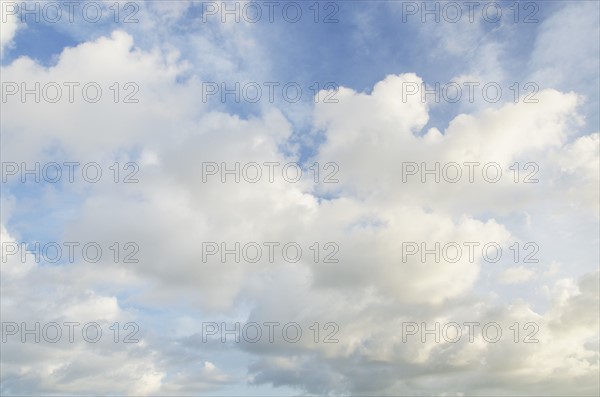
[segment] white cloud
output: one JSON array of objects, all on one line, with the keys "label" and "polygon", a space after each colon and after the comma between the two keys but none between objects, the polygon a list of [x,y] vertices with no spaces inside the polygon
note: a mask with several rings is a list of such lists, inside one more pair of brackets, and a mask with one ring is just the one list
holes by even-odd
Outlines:
[{"label": "white cloud", "polygon": [[[338,104],[315,104],[313,124],[326,138],[311,161],[339,163],[338,184],[314,186],[311,173],[298,183],[202,183],[202,162],[296,161],[299,153],[282,154],[294,132],[291,123],[277,108],[265,106],[258,116],[243,118],[203,106],[198,84],[220,64],[228,74],[244,73],[219,53],[206,54],[207,65],[199,66],[167,46],[141,50],[131,34],[119,31],[63,51],[56,65],[46,68],[24,57],[2,68],[3,78],[19,81],[97,81],[107,86],[116,81],[135,81],[140,85],[139,103],[126,108],[109,103],[6,104],[8,119],[3,121],[3,148],[10,145],[4,161],[40,161],[54,157],[49,148],[73,160],[111,162],[124,159],[140,162],[140,182],[126,186],[106,180],[93,186],[78,184],[47,188],[36,202],[47,204],[57,193],[80,200],[55,234],[66,241],[96,241],[107,247],[114,241],[134,241],[140,246],[139,263],[115,264],[108,257],[96,264],[80,262],[64,265],[21,263],[15,255],[2,265],[2,321],[99,321],[104,325],[134,321],[140,323],[141,343],[126,346],[110,342],[110,333],[101,345],[27,345],[14,342],[3,345],[2,391],[75,393],[169,394],[177,395],[228,390],[250,384],[292,387],[313,394],[456,394],[594,394],[598,389],[596,254],[587,250],[557,270],[552,258],[544,263],[550,301],[547,311],[517,294],[499,301],[495,283],[490,291],[478,291],[491,267],[494,281],[530,287],[537,272],[524,266],[496,267],[464,256],[454,264],[414,255],[402,262],[402,242],[496,242],[505,249],[523,236],[519,226],[526,211],[528,232],[535,236],[550,234],[559,247],[557,236],[547,224],[575,234],[585,247],[595,247],[597,237],[582,233],[598,224],[598,134],[577,136],[572,129],[581,125],[579,94],[548,89],[540,92],[538,104],[505,104],[459,115],[446,126],[421,135],[430,118],[430,108],[416,97],[402,102],[402,83],[422,83],[418,74],[388,75],[368,94],[341,87]],[[199,325],[216,321],[298,321],[308,334],[301,342],[227,345],[200,343]],[[206,241],[298,241],[306,255],[296,264],[262,259],[256,263],[202,263],[202,244]],[[401,336],[402,322],[498,322],[506,333],[498,345],[482,341],[404,343]],[[401,162],[499,162],[506,176],[499,182],[422,183],[418,176],[403,184]],[[11,185],[3,193],[2,242],[16,242],[20,224],[15,221],[25,205]],[[538,163],[540,182],[531,186],[514,182],[510,167],[515,161]],[[339,324],[338,344],[313,343],[308,327],[315,322]],[[315,241],[339,244],[338,263],[313,263],[309,248]],[[539,343],[523,344],[529,322],[537,323]],[[212,49],[214,43],[198,37],[197,48]],[[184,7],[163,18],[176,21],[186,11]],[[240,31],[232,33],[241,42],[255,42]],[[520,322],[517,344],[509,327]]]},{"label": "white cloud", "polygon": [[499,277],[499,281],[506,284],[512,284],[521,283],[529,280],[533,277],[535,273],[530,269],[528,269],[522,266],[510,268],[501,273]]},{"label": "white cloud", "polygon": [[23,28],[23,24],[19,22],[19,15],[11,13],[9,14],[4,14],[4,4],[3,7],[2,22],[0,25],[0,59],[4,57],[5,52],[11,48],[13,44],[13,40],[16,34],[19,29]]}]

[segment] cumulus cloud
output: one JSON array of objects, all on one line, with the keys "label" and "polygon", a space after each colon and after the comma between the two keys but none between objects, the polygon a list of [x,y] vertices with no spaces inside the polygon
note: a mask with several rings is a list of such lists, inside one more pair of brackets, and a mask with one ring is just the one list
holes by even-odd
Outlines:
[{"label": "cumulus cloud", "polygon": [[19,15],[12,13],[4,14],[4,10],[3,8],[2,22],[0,25],[0,58],[4,58],[5,51],[9,50],[13,45],[13,40],[19,29],[23,28],[23,24],[19,20]]},{"label": "cumulus cloud", "polygon": [[518,267],[514,267],[506,270],[499,275],[499,281],[506,284],[521,283],[529,280],[533,277],[535,273],[533,271],[522,266]]},{"label": "cumulus cloud", "polygon": [[[598,133],[579,134],[586,99],[577,93],[549,88],[539,92],[537,103],[504,103],[457,115],[446,125],[430,127],[431,106],[416,96],[402,97],[405,86],[424,83],[419,73],[396,73],[381,77],[368,92],[340,86],[336,103],[316,102],[306,116],[324,140],[307,159],[291,141],[297,130],[283,111],[273,104],[264,105],[256,115],[243,116],[202,103],[201,83],[215,76],[214,66],[225,62],[225,74],[244,76],[264,65],[250,61],[242,72],[236,62],[227,63],[218,52],[207,54],[206,64],[168,45],[140,45],[135,33],[118,30],[63,50],[54,66],[45,67],[24,56],[1,68],[4,79],[33,85],[37,82],[94,81],[104,87],[107,98],[93,105],[82,100],[54,104],[13,101],[3,105],[3,162],[64,161],[137,162],[139,183],[117,184],[109,177],[96,184],[82,182],[47,185],[34,198],[23,194],[17,180],[2,185],[2,323],[98,322],[107,333],[100,343],[21,343],[17,335],[2,345],[2,393],[116,393],[130,395],[184,395],[241,391],[250,384],[259,394],[277,388],[288,393],[363,395],[462,394],[598,394],[598,350],[597,232],[598,212]],[[62,241],[94,241],[106,248],[115,242],[134,241],[139,247],[137,263],[116,263],[109,254],[95,264],[81,259],[61,264],[7,253],[4,246],[35,242],[34,228],[48,229],[23,215],[38,205],[61,209],[49,234]],[[304,334],[298,342],[222,343],[219,338],[203,341],[203,323],[263,323],[272,321],[301,324]],[[205,242],[225,243],[229,249],[237,242],[298,242],[304,253],[294,264],[281,258],[279,246],[274,262],[265,254],[253,263],[202,256]],[[274,183],[268,180],[266,168],[259,182],[222,183],[220,173],[206,178],[203,162],[215,165],[279,162]],[[407,324],[430,328],[458,323],[464,334],[455,342],[416,333],[407,335]],[[138,103],[115,104],[109,86],[133,81],[139,84]],[[261,48],[247,27],[219,26],[214,34],[234,37],[232,48],[247,42]],[[139,343],[114,343],[111,324],[138,323]],[[314,183],[311,167],[335,163],[337,183]],[[293,184],[281,176],[281,164],[302,162],[303,177]],[[422,253],[438,244],[462,247],[461,258],[449,261],[447,254]],[[479,248],[493,241],[505,254],[500,262],[488,262]],[[190,9],[177,5],[160,19],[165,26],[178,22]],[[531,236],[539,243],[539,262],[523,262]],[[502,339],[493,343],[482,332],[483,325],[493,323],[502,329]],[[458,182],[447,181],[444,164],[458,164],[463,175]],[[502,173],[497,182],[481,172],[485,163]],[[198,48],[213,49],[209,40],[187,37]],[[466,162],[479,164],[470,182]],[[471,341],[466,323],[478,323]],[[571,240],[577,240],[578,255],[571,255]],[[314,243],[319,241],[320,259],[314,259]],[[535,183],[522,183],[532,169]],[[336,261],[323,261],[323,255],[332,252]],[[472,259],[464,243],[476,246]],[[151,29],[167,29],[151,19]],[[314,342],[314,323],[321,332]],[[323,246],[335,242],[333,251]]]}]

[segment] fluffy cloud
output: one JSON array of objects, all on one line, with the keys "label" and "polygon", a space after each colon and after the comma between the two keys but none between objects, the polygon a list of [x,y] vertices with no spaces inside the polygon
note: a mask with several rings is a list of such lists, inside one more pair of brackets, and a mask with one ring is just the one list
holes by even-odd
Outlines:
[{"label": "fluffy cloud", "polygon": [[[15,335],[3,346],[2,393],[118,393],[132,395],[183,395],[227,391],[239,394],[248,383],[261,393],[277,386],[290,393],[378,395],[425,394],[595,394],[598,389],[598,282],[595,226],[598,221],[598,133],[582,135],[580,109],[586,100],[576,93],[545,89],[538,94],[539,103],[501,104],[458,115],[446,125],[429,127],[431,108],[416,95],[402,100],[403,87],[424,81],[417,73],[391,74],[377,82],[369,93],[341,86],[335,103],[317,103],[306,117],[324,140],[303,165],[304,178],[293,184],[278,176],[271,184],[264,167],[261,182],[220,183],[220,174],[203,181],[203,163],[233,163],[298,162],[303,155],[293,143],[294,125],[277,106],[262,106],[258,115],[243,117],[203,104],[200,86],[222,59],[217,52],[209,54],[205,65],[166,45],[138,47],[136,35],[118,31],[64,50],[53,67],[44,67],[24,56],[1,69],[6,82],[95,81],[107,88],[115,82],[137,82],[139,103],[115,104],[111,97],[96,104],[80,101],[53,104],[12,101],[2,106],[10,116],[3,120],[3,161],[97,161],[108,168],[114,161],[140,163],[139,184],[117,184],[108,177],[96,184],[66,183],[45,186],[38,197],[28,197],[16,181],[3,185],[2,243],[13,243],[32,238],[31,228],[47,229],[49,225],[35,224],[23,214],[37,206],[55,206],[63,211],[50,234],[63,241],[94,241],[105,247],[133,240],[139,246],[138,263],[115,263],[108,254],[100,262],[39,263],[2,252],[2,322],[99,322],[107,332],[101,343],[22,344]],[[305,333],[299,342],[227,343],[202,341],[203,322],[263,322],[300,323]],[[219,254],[203,260],[203,242],[247,243],[298,242],[304,251],[300,261],[268,260],[267,254],[254,263],[219,260]],[[420,339],[420,333],[403,340],[406,323],[432,326],[436,323],[498,323],[505,334],[497,344],[485,340],[479,331],[471,342],[465,333],[458,343]],[[497,162],[504,175],[496,184],[481,178],[480,167],[472,184],[465,173],[460,182],[422,182],[420,174],[405,175],[407,162],[432,169],[436,163]],[[497,243],[506,255],[502,261],[490,264],[478,253],[472,261],[465,251],[455,263],[418,254],[406,256],[404,242],[432,248],[437,243]],[[140,324],[138,344],[113,343],[109,327],[113,322]],[[509,256],[532,237],[540,243],[539,264],[517,264]],[[313,183],[312,162],[338,164],[337,183]],[[254,43],[249,27],[226,26],[214,35],[229,33],[238,40]],[[522,168],[525,163],[536,163],[538,184],[521,183],[529,169]],[[163,16],[167,26],[190,11],[184,7]],[[335,262],[324,262],[326,242],[336,243]],[[319,322],[321,342],[315,344],[310,326]],[[311,246],[319,241],[321,260],[315,262]],[[224,73],[244,75],[233,61]],[[321,343],[333,328],[338,343]],[[200,37],[187,44],[213,46]],[[517,184],[511,165],[520,162]],[[577,255],[571,255],[571,240],[577,240]],[[524,343],[525,338],[537,338],[537,343]]]},{"label": "fluffy cloud", "polygon": [[13,40],[18,30],[24,26],[19,22],[19,16],[15,14],[4,14],[4,8],[3,11],[2,18],[2,22],[0,25],[0,58],[3,58],[6,50],[10,49],[13,44]]},{"label": "fluffy cloud", "polygon": [[500,282],[509,284],[514,283],[519,283],[524,282],[529,280],[533,277],[535,273],[533,271],[522,266],[510,268],[504,271],[499,277]]}]

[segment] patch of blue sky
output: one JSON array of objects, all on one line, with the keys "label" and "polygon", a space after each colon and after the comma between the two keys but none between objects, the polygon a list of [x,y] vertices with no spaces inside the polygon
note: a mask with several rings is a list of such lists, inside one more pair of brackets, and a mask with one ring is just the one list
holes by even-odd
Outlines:
[{"label": "patch of blue sky", "polygon": [[[402,15],[390,13],[390,2],[372,2],[355,1],[340,3],[340,11],[336,16],[339,22],[330,24],[316,23],[310,18],[304,18],[294,24],[279,19],[274,23],[256,23],[257,38],[271,53],[273,76],[275,81],[296,82],[303,87],[310,87],[316,83],[323,85],[330,82],[362,92],[370,93],[373,86],[387,75],[419,71],[418,75],[428,84],[451,82],[454,77],[463,74],[473,60],[469,54],[441,54],[430,35],[423,33],[424,25],[418,18],[407,18],[407,22],[402,22]],[[519,57],[513,54],[529,53],[535,37],[537,24],[510,23],[506,25],[485,22],[481,24],[487,40],[497,40],[505,49],[506,59],[502,61],[502,67],[506,66],[511,73],[522,70],[527,61],[526,57]],[[433,126],[443,129],[453,117],[463,111],[461,104],[442,103],[431,108],[431,121],[423,131]]]},{"label": "patch of blue sky", "polygon": [[[482,246],[476,247],[475,251],[481,264],[481,283],[474,285],[474,291],[484,294],[490,291],[497,293],[499,301],[509,304],[521,299],[531,303],[535,311],[544,311],[551,305],[541,285],[551,285],[557,280],[595,271],[600,261],[600,254],[597,249],[600,232],[595,225],[586,221],[585,211],[574,208],[564,209],[552,208],[540,202],[540,208],[526,212],[515,213],[502,216],[496,214],[494,218],[497,222],[506,226],[512,233],[507,247],[503,247],[498,261],[494,263],[495,248],[489,248],[489,261],[482,259]],[[503,284],[499,282],[499,274],[510,267],[522,267],[533,272],[531,280],[513,284]],[[573,217],[582,219],[575,224],[579,226],[579,230],[560,226],[563,220],[567,225],[573,225]],[[533,230],[529,225],[530,221],[542,225],[547,223],[547,227],[543,227]],[[463,256],[468,254],[466,246],[463,251]],[[490,219],[480,217],[481,222]],[[581,236],[591,236],[582,240]],[[533,283],[537,288],[531,288]]]},{"label": "patch of blue sky", "polygon": [[64,48],[76,46],[79,42],[69,35],[57,29],[53,25],[42,23],[28,22],[26,27],[20,29],[17,33],[14,39],[14,46],[8,49],[2,60],[2,66],[12,63],[16,59],[25,56],[35,60],[43,66],[48,67],[55,65],[61,52]]},{"label": "patch of blue sky", "polygon": [[[22,164],[18,165],[19,170],[15,175],[7,176],[7,183],[2,183],[2,196],[14,198],[15,204],[10,213],[10,219],[2,219],[10,230],[19,230],[19,236],[20,242],[28,243],[39,242],[62,242],[62,233],[66,224],[76,218],[80,209],[96,186],[92,182],[86,182],[82,173],[82,166],[87,162],[81,162],[72,168],[62,164],[66,162],[78,162],[68,158],[64,152],[59,149],[47,150],[44,159],[40,159],[38,167],[28,163],[24,168],[30,172],[25,172]],[[122,169],[118,177],[121,184],[127,175],[140,179],[140,175],[131,175],[131,168],[123,169],[124,165],[130,160],[135,161],[140,158],[141,150],[135,147],[128,151],[122,151],[116,154]],[[113,184],[114,169],[108,170],[115,163],[110,161],[100,166],[104,172],[102,179]],[[55,162],[57,166],[49,166]]]},{"label": "patch of blue sky", "polygon": [[[464,56],[458,54],[451,59],[437,59],[433,53],[436,38],[428,37],[423,30],[426,26],[437,29],[435,22],[422,23],[419,19],[409,19],[403,23],[401,15],[390,12],[390,2],[372,2],[355,1],[341,3],[338,23],[327,24],[314,22],[307,18],[295,24],[282,21],[271,24],[256,24],[261,42],[273,52],[274,64],[282,77],[302,82],[323,81],[334,81],[343,86],[366,92],[386,75],[416,71],[426,80],[442,81],[464,72],[465,64]],[[531,24],[512,24],[517,27],[520,36],[527,32],[526,40],[515,40],[508,44],[519,45],[530,45],[530,38],[536,28]],[[486,35],[492,34],[500,28],[499,24],[487,23],[480,23]],[[496,34],[500,40],[504,32]]]},{"label": "patch of blue sky", "polygon": [[[134,10],[127,8],[123,2],[117,15],[114,3],[93,1],[87,2],[78,2],[33,1],[29,2],[14,2],[16,7],[10,10],[17,13],[18,19],[22,26],[17,33],[14,39],[14,46],[8,49],[6,54],[2,61],[3,66],[22,56],[27,56],[38,61],[43,66],[53,66],[64,48],[70,47],[108,35],[115,30],[130,30],[138,23],[129,21],[130,18],[139,21],[135,16],[140,14],[141,8],[137,2],[129,2],[136,5]],[[124,23],[126,19],[129,23]]]},{"label": "patch of blue sky", "polygon": [[58,184],[44,183],[22,183],[18,182],[2,187],[2,196],[9,195],[14,197],[16,204],[12,210],[9,218],[3,220],[9,230],[19,230],[18,243],[34,244],[38,242],[43,245],[49,242],[61,242],[64,226],[76,217],[79,209],[83,203],[83,197],[70,193],[61,192],[61,188]]}]

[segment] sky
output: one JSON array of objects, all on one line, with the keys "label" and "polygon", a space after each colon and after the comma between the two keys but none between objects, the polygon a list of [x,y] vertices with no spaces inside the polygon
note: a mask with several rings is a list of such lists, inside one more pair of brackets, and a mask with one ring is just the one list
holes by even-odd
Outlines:
[{"label": "sky", "polygon": [[596,1],[274,1],[0,1],[1,309],[0,395],[258,396],[335,395],[349,396],[512,395],[558,396],[599,395],[600,133],[600,4]]}]

